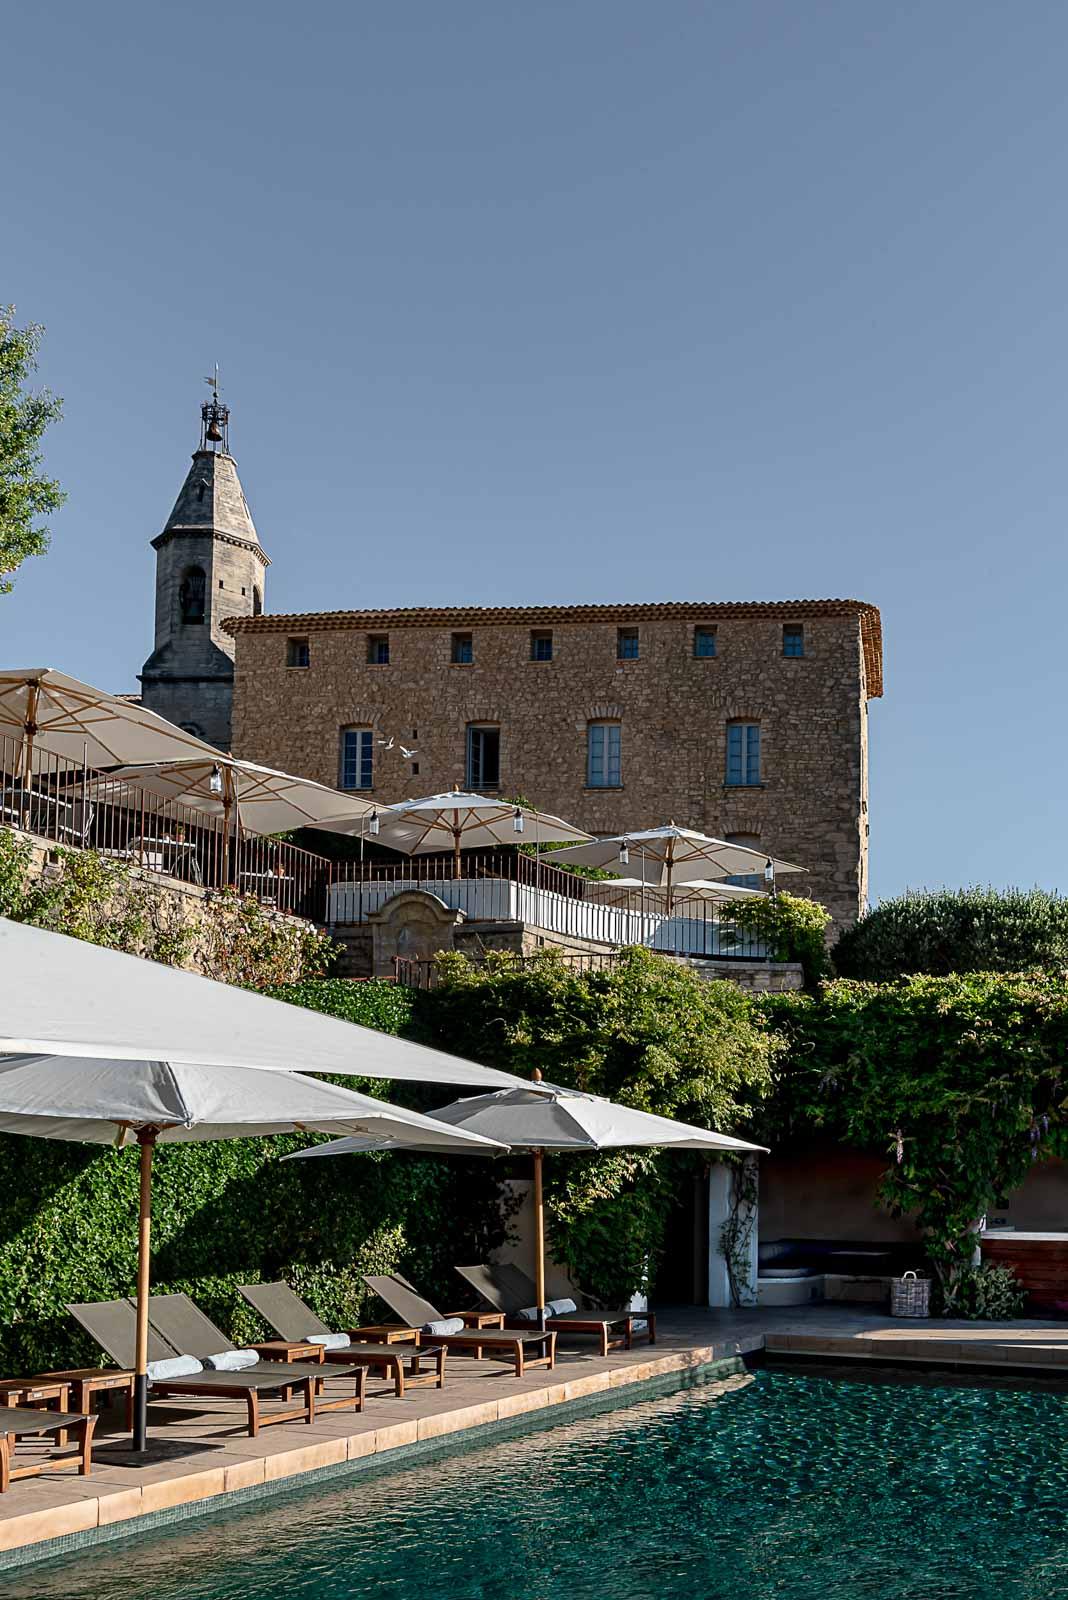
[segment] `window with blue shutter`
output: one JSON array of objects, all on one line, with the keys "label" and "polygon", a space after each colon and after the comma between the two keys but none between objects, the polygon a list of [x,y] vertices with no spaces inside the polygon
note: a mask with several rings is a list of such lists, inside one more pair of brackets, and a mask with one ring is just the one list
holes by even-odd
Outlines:
[{"label": "window with blue shutter", "polygon": [[760,742],[760,723],[734,722],[727,725],[727,735],[726,784],[734,786],[755,786],[761,783]]},{"label": "window with blue shutter", "polygon": [[341,731],[341,787],[346,790],[371,789],[373,785],[373,756],[374,742],[372,729],[349,728]]},{"label": "window with blue shutter", "polygon": [[622,782],[621,775],[621,725],[617,723],[589,723],[587,734],[587,784],[591,787],[620,787]]}]

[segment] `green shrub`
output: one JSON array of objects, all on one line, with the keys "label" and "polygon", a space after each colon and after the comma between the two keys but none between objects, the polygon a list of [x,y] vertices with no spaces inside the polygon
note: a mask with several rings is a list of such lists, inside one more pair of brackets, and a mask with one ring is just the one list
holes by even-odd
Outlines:
[{"label": "green shrub", "polygon": [[[754,1020],[751,1002],[734,984],[702,980],[687,968],[636,947],[607,971],[577,972],[551,952],[521,964],[509,955],[492,955],[476,965],[459,955],[441,958],[439,987],[420,997],[418,1019],[439,1046],[526,1077],[538,1067],[548,1081],[593,1092],[645,1110],[727,1132],[745,1125],[770,1086],[777,1040]],[[699,1157],[625,1150],[594,1156],[551,1156],[545,1163],[546,1202],[552,1250],[585,1291],[601,1301],[618,1301],[648,1287],[662,1252],[670,1199]]]},{"label": "green shrub", "polygon": [[826,930],[831,916],[822,905],[809,899],[780,892],[776,895],[734,902],[723,913],[735,927],[747,932],[765,944],[773,961],[796,962],[803,966],[806,985],[813,986],[825,974],[827,966]]},{"label": "green shrub", "polygon": [[963,889],[914,892],[881,903],[840,935],[831,955],[838,976],[878,982],[912,974],[945,975],[977,971],[1018,972],[1036,969],[1061,972],[1068,967],[1068,899],[1037,889],[1025,891],[973,887]]},{"label": "green shrub", "polygon": [[953,1314],[971,1320],[1000,1321],[1013,1320],[1022,1314],[1027,1296],[1023,1287],[1009,1267],[983,1263],[979,1267],[969,1266],[963,1269],[959,1276]]}]

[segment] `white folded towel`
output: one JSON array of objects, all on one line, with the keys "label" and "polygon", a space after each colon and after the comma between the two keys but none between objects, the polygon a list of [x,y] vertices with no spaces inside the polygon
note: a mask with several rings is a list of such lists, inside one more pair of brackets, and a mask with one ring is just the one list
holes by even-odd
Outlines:
[{"label": "white folded towel", "polygon": [[330,1332],[325,1334],[309,1334],[304,1342],[310,1344],[318,1345],[329,1351],[348,1348],[352,1342],[347,1334]]},{"label": "white folded towel", "polygon": [[548,1302],[547,1309],[548,1315],[559,1316],[577,1311],[577,1303],[571,1298],[562,1298]]},{"label": "white folded towel", "polygon": [[226,1351],[204,1358],[204,1367],[210,1370],[225,1372],[236,1372],[255,1367],[260,1359],[256,1352],[250,1349],[236,1349],[230,1351]]},{"label": "white folded towel", "polygon": [[460,1333],[464,1330],[464,1322],[462,1316],[431,1321],[421,1325],[421,1333],[432,1336],[442,1337]]},{"label": "white folded towel", "polygon": [[514,1313],[515,1317],[521,1320],[532,1322],[537,1322],[539,1315],[539,1308],[533,1306],[521,1309]]},{"label": "white folded towel", "polygon": [[180,1355],[147,1363],[147,1376],[152,1381],[160,1381],[196,1375],[204,1370],[202,1364],[198,1359],[191,1356]]}]

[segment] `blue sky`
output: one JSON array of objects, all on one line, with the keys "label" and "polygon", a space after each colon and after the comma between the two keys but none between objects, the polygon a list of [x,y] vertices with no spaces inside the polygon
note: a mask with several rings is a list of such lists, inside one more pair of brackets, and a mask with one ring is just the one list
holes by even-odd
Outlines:
[{"label": "blue sky", "polygon": [[5,12],[0,82],[5,128],[0,297],[48,328],[40,378],[65,397],[65,420],[48,436],[47,461],[69,492],[48,558],[28,565],[0,611],[3,662],[59,665],[93,681],[129,689],[152,641],[152,550],[195,445],[204,374],[220,361],[234,449],[271,566],[266,607],[856,596],[883,608],[887,697],[872,707],[872,891],[880,897],[915,884],[990,882],[1068,887],[1063,807],[1068,221],[1063,201],[1068,9],[1051,3],[659,3],[625,0],[363,4],[59,4]]}]

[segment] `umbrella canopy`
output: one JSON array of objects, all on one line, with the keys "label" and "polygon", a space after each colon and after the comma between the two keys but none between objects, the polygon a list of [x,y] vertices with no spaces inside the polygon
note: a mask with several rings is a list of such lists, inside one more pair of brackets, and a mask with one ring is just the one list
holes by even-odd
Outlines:
[{"label": "umbrella canopy", "polygon": [[[545,1150],[590,1152],[604,1149],[649,1147],[747,1153],[765,1152],[765,1147],[629,1107],[596,1096],[537,1081],[519,1087],[460,1100],[433,1113],[433,1119],[456,1129],[480,1133],[514,1149],[531,1150],[534,1159],[535,1277],[539,1310],[545,1305],[545,1230],[543,1184],[543,1157]],[[384,1147],[359,1135],[344,1137],[295,1154],[303,1158],[363,1152]]]},{"label": "umbrella canopy", "polygon": [[[387,1136],[401,1144],[422,1137],[438,1140],[445,1131],[417,1114],[299,1074],[145,1061],[60,1057],[0,1056],[0,1131],[37,1137],[118,1144],[132,1134],[141,1146],[134,1448],[144,1450],[147,1430],[147,1364],[151,1237],[151,1176],[153,1147],[159,1140],[209,1141],[315,1130]],[[463,1148],[471,1142],[468,1138],[455,1141]],[[488,1148],[480,1137],[477,1148]]]},{"label": "umbrella canopy", "polygon": [[110,772],[107,781],[122,780],[160,798],[178,802],[195,812],[228,820],[233,813],[244,829],[263,835],[301,827],[314,827],[330,819],[357,824],[374,812],[374,806],[364,799],[306,779],[217,753],[200,756],[187,754],[169,761],[129,764]]},{"label": "umbrella canopy", "polygon": [[137,703],[86,684],[53,668],[0,670],[0,738],[6,735],[21,744],[21,773],[27,780],[32,773],[67,763],[106,768],[123,763],[162,761],[185,755],[212,755],[212,747]]},{"label": "umbrella canopy", "polygon": [[[674,897],[676,901],[693,898],[724,903],[766,898],[765,891],[712,880],[694,880],[685,884]],[[636,892],[654,898],[664,897],[665,891],[661,886],[647,884],[640,878],[614,878],[610,880],[594,880],[587,884],[587,897],[611,904],[626,903]]]},{"label": "umbrella canopy", "polygon": [[0,1052],[85,1056],[115,1060],[164,1059],[172,1063],[314,1071],[363,1077],[490,1086],[518,1084],[516,1077],[405,1040],[189,973],[0,918]]},{"label": "umbrella canopy", "polygon": [[665,826],[601,839],[555,852],[558,859],[601,868],[619,875],[633,875],[648,886],[663,888],[670,906],[673,888],[693,880],[706,881],[717,877],[764,872],[769,865],[775,876],[806,871],[803,867],[765,856],[762,852],[680,827],[673,822]]},{"label": "umbrella canopy", "polygon": [[393,1148],[475,1148],[495,1154],[503,1147],[481,1135],[448,1129],[422,1114],[300,1074],[151,1060],[13,1054],[0,1056],[0,1132],[111,1145],[119,1137],[155,1128],[157,1143],[266,1136],[298,1130],[336,1132],[343,1121],[347,1133],[388,1140]]},{"label": "umbrella canopy", "polygon": [[[401,802],[378,811],[378,843],[409,854],[428,854],[452,848],[458,876],[461,849],[566,841],[590,841],[591,835],[558,817],[509,801],[456,791]],[[348,832],[359,831],[360,824],[323,824],[329,831]]]}]

